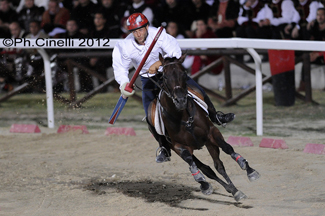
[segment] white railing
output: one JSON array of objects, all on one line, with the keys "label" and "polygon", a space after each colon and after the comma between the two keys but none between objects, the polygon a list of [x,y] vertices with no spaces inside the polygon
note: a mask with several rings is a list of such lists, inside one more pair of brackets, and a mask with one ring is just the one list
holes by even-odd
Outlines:
[{"label": "white railing", "polygon": [[[253,58],[255,62],[256,80],[256,131],[259,136],[263,135],[263,104],[261,60],[255,49],[267,49],[290,50],[315,51],[325,51],[325,42],[313,41],[272,40],[231,38],[229,39],[179,39],[178,41],[181,48],[241,48],[246,49]],[[51,73],[49,58],[44,49],[100,49],[113,49],[116,43],[122,39],[112,39],[108,41],[108,39],[91,39],[18,39],[14,40],[10,39],[0,39],[0,48],[15,48],[19,49],[36,48],[43,58],[44,62],[46,85],[47,106],[48,120],[48,128],[54,128],[54,117],[53,98]]]}]

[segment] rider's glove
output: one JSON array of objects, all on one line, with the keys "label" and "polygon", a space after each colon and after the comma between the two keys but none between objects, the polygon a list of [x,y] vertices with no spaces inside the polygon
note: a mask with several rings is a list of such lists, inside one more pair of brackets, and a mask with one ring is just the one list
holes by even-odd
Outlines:
[{"label": "rider's glove", "polygon": [[125,90],[126,85],[130,82],[125,82],[127,83],[122,84],[121,89],[120,87],[122,95],[126,97],[130,97],[130,96],[134,95],[135,91],[134,88],[131,93]]}]

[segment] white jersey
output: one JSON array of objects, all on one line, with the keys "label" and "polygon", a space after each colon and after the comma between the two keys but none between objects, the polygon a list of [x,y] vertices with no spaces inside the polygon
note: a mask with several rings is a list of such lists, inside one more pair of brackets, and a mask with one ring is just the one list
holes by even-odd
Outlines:
[{"label": "white jersey", "polygon": [[[154,27],[148,27],[148,35],[145,42],[145,45],[140,45],[136,42],[134,37],[132,33],[128,35],[125,39],[121,41],[116,44],[113,50],[113,65],[115,80],[121,85],[129,81],[129,69],[131,65],[137,68],[145,55],[158,31],[158,29]],[[158,61],[159,61],[159,53],[161,53],[165,59],[167,57],[173,58],[172,57],[180,58],[182,54],[180,47],[176,39],[170,35],[166,33],[164,28],[159,38],[148,57],[139,74],[146,77],[149,76],[154,76],[154,74],[148,74],[147,72],[151,65]]]},{"label": "white jersey", "polygon": [[310,3],[309,8],[309,14],[307,18],[306,19],[306,20],[308,23],[314,20],[316,20],[317,10],[319,8],[323,8],[324,6],[321,2],[315,1],[314,1]]},{"label": "white jersey", "polygon": [[282,24],[298,23],[300,19],[300,16],[298,12],[295,8],[293,3],[292,0],[284,0],[281,4],[281,8],[282,12],[281,13],[281,17],[278,18],[274,17],[270,20],[271,24],[271,25],[278,26]]}]

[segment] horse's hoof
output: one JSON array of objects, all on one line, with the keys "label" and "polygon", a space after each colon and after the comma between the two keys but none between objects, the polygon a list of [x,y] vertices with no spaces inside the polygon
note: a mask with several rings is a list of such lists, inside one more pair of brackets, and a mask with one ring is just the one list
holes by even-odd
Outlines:
[{"label": "horse's hoof", "polygon": [[249,181],[253,182],[254,181],[260,178],[260,174],[255,170],[249,174],[247,174]]},{"label": "horse's hoof", "polygon": [[205,195],[209,195],[213,193],[213,188],[210,183],[206,182],[205,181],[206,185],[205,183],[204,187],[202,183],[200,187],[202,193]]},{"label": "horse's hoof", "polygon": [[242,199],[246,199],[247,197],[244,193],[238,190],[235,194],[234,197],[234,198],[237,202]]}]

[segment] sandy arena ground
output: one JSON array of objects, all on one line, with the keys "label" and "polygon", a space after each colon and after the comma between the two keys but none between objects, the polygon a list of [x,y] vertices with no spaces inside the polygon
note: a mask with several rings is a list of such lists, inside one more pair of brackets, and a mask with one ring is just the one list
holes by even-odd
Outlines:
[{"label": "sandy arena ground", "polygon": [[[0,128],[0,215],[7,216],[16,216],[29,215],[33,216],[82,215],[108,216],[123,215],[157,215],[205,215],[240,216],[283,215],[320,216],[325,214],[325,155],[305,154],[303,150],[305,145],[311,141],[302,137],[286,137],[285,141],[290,148],[285,150],[259,148],[261,137],[251,137],[255,147],[235,147],[235,151],[243,155],[256,170],[261,174],[261,178],[254,182],[249,182],[245,173],[230,156],[222,152],[221,156],[230,177],[239,190],[245,193],[249,197],[238,203],[215,181],[208,179],[214,188],[214,193],[209,196],[203,195],[199,189],[199,184],[195,182],[188,169],[188,165],[174,153],[171,162],[160,164],[155,163],[155,152],[157,145],[154,139],[147,130],[136,130],[137,136],[130,137],[124,136],[105,136],[103,130],[90,130],[90,134],[81,134],[77,132],[58,134],[53,130],[41,127],[42,134],[15,134],[9,133],[9,128]],[[205,148],[195,153],[202,161],[213,167],[211,158]]]}]

